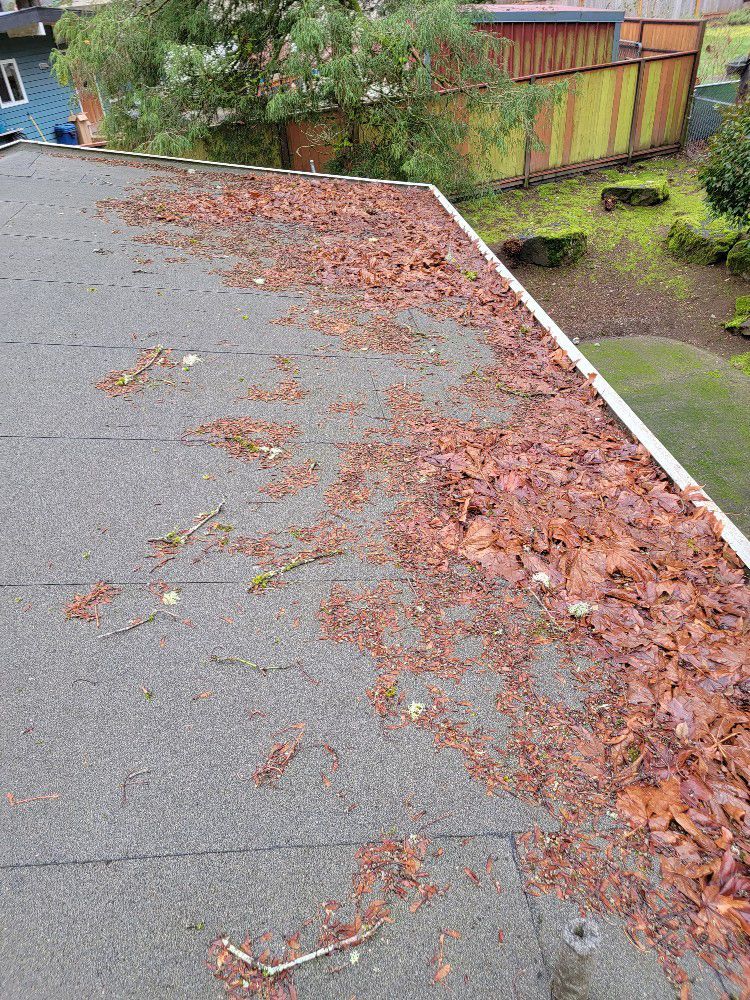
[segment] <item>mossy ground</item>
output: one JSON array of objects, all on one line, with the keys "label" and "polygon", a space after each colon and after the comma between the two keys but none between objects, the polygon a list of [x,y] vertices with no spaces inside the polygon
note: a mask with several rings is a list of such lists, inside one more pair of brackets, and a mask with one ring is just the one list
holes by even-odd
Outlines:
[{"label": "mossy ground", "polygon": [[750,352],[732,359],[731,363],[693,346],[657,337],[610,338],[582,346],[589,359],[653,430],[666,446],[744,531],[750,531],[750,379]]},{"label": "mossy ground", "polygon": [[735,314],[725,325],[726,330],[736,330],[741,331],[744,325],[750,318],[750,294],[737,297],[735,304]]},{"label": "mossy ground", "polygon": [[730,364],[735,368],[744,373],[745,375],[750,376],[750,351],[749,351],[730,357]]},{"label": "mossy ground", "polygon": [[[542,184],[526,190],[518,189],[493,193],[462,204],[461,210],[487,243],[499,243],[519,233],[553,225],[583,229],[589,235],[589,246],[608,256],[614,269],[627,273],[640,282],[658,284],[680,298],[691,293],[690,278],[678,269],[666,249],[666,236],[675,218],[681,215],[707,217],[707,210],[694,165],[681,158],[665,158],[634,165],[626,169],[613,169]],[[611,212],[604,211],[601,201],[601,188],[626,181],[659,183],[666,179],[670,182],[670,198],[660,205],[633,208],[619,205]]]},{"label": "mossy ground", "polygon": [[729,252],[727,259],[727,266],[732,273],[742,276],[746,280],[750,279],[750,238],[743,238],[736,242]]}]

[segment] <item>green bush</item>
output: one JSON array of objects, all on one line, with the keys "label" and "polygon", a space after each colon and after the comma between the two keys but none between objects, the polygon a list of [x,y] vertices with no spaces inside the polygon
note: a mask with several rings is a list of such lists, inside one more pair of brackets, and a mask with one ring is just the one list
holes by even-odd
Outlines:
[{"label": "green bush", "polygon": [[743,229],[750,226],[750,100],[745,100],[742,104],[731,107],[725,112],[720,130],[710,141],[708,155],[699,175],[705,189],[708,203],[713,212],[724,217]]},{"label": "green bush", "polygon": [[744,7],[728,14],[723,20],[723,24],[742,25],[746,25],[750,24],[750,7]]}]

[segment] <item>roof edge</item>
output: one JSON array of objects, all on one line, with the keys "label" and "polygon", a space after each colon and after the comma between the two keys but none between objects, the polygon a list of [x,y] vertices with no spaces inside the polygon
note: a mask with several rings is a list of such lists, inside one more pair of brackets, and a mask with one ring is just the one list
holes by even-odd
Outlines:
[{"label": "roof edge", "polygon": [[50,26],[55,24],[63,16],[64,8],[42,6],[0,12],[0,33],[21,29],[39,24]]},{"label": "roof edge", "polygon": [[34,140],[17,140],[0,148],[0,159],[8,150],[21,146],[30,146],[63,150],[66,154],[87,157],[108,156],[227,170],[231,172],[258,172],[300,176],[309,180],[319,179],[411,187],[429,190],[447,213],[507,283],[538,322],[565,352],[583,377],[591,382],[595,390],[619,420],[680,490],[689,490],[702,496],[690,496],[694,506],[710,511],[722,525],[721,537],[745,565],[750,569],[750,540],[719,507],[610,384],[587,359],[495,254],[438,188],[430,184],[297,171],[138,153],[100,148],[62,147]]},{"label": "roof edge", "polygon": [[412,182],[323,173],[239,164],[230,162],[174,157],[100,147],[92,147],[60,145],[53,142],[43,142],[39,140],[19,139],[0,147],[0,158],[7,151],[19,145],[39,147],[72,155],[94,158],[104,156],[108,157],[115,156],[127,159],[153,161],[164,164],[185,165],[230,172],[272,173],[298,176],[310,179],[326,179],[427,189],[433,186],[427,183]]},{"label": "roof edge", "polygon": [[476,24],[550,23],[621,23],[625,17],[625,11],[595,8],[576,8],[551,6],[542,10],[538,5],[527,8],[525,4],[521,4],[511,5],[512,9],[500,10],[491,9],[492,5],[471,7],[471,21]]},{"label": "roof edge", "polygon": [[690,497],[695,506],[709,510],[723,524],[722,537],[746,566],[750,569],[750,540],[719,507],[610,384],[589,361],[493,252],[455,208],[436,187],[431,185],[431,190],[443,207],[477,247],[480,252],[503,277],[540,324],[566,353],[580,373],[588,380],[610,409],[680,490],[700,491],[703,498]]}]

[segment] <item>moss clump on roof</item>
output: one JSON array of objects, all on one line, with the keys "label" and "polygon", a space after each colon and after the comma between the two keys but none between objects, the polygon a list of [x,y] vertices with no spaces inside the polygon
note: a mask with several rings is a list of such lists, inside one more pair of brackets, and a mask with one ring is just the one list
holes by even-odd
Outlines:
[{"label": "moss clump on roof", "polygon": [[651,206],[661,204],[669,198],[670,194],[669,186],[666,180],[644,180],[634,179],[605,186],[601,192],[601,199],[612,199],[616,201],[634,206]]},{"label": "moss clump on roof", "polygon": [[544,267],[555,267],[573,264],[585,253],[587,242],[587,235],[582,229],[573,227],[558,228],[541,228],[530,235],[507,241],[504,245],[505,251],[516,257],[522,263],[529,263]]},{"label": "moss clump on roof", "polygon": [[741,277],[745,280],[750,281],[750,237],[743,238],[736,242],[727,255],[727,266],[732,273]]},{"label": "moss clump on roof", "polygon": [[724,325],[727,330],[740,332],[750,337],[750,294],[737,297],[735,305],[735,314],[733,318]]},{"label": "moss clump on roof", "polygon": [[704,218],[686,216],[675,219],[670,230],[667,242],[668,251],[676,258],[698,264],[713,264],[724,260],[739,237],[739,232],[731,227],[718,221]]}]

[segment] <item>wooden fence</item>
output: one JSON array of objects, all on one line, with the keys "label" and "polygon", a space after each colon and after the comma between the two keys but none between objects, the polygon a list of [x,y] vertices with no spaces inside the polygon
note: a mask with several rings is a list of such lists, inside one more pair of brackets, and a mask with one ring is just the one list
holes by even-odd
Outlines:
[{"label": "wooden fence", "polygon": [[612,60],[616,34],[616,23],[611,21],[595,22],[587,21],[559,22],[518,22],[477,23],[476,28],[490,33],[511,43],[503,52],[504,67],[510,76],[514,78],[533,73],[608,63]]},{"label": "wooden fence", "polygon": [[699,20],[683,20],[679,21],[650,18],[625,18],[622,24],[620,38],[622,42],[632,42],[639,43],[641,47],[641,55],[645,56],[695,50],[701,47],[706,22]]},{"label": "wooden fence", "polygon": [[[539,179],[676,151],[684,143],[703,36],[703,23],[629,19],[627,31],[651,47],[685,44],[686,48],[644,55],[634,59],[516,78],[516,86],[545,86],[551,82],[568,81],[567,91],[559,105],[542,109],[535,123],[536,144],[519,132],[509,137],[504,151],[493,151],[480,179],[496,187],[518,186]],[[297,170],[311,170],[311,160],[318,171],[325,171],[332,149],[318,144],[313,124],[303,123],[287,127],[288,165]],[[473,131],[470,127],[467,153],[471,153]],[[446,108],[447,113],[456,114],[455,104]]]}]

